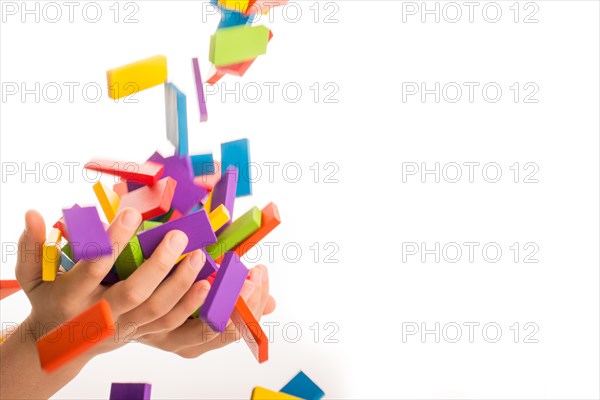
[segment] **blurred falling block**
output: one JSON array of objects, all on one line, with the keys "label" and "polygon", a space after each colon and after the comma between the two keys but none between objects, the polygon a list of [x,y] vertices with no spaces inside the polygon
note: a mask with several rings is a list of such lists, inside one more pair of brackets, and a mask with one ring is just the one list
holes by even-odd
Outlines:
[{"label": "blurred falling block", "polygon": [[233,165],[238,169],[238,179],[236,191],[236,197],[246,196],[252,194],[251,182],[252,180],[250,164],[250,158],[249,139],[241,139],[235,141],[227,142],[221,144],[221,156],[222,168],[226,170],[229,167]]},{"label": "blurred falling block", "polygon": [[99,217],[96,207],[82,207],[80,208],[63,209],[63,214],[70,237],[70,247],[72,251],[74,261],[77,262],[82,259],[89,260],[93,260],[99,257],[112,255],[112,246],[108,235]]},{"label": "blurred falling block", "polygon": [[307,375],[300,371],[292,380],[281,389],[281,392],[301,398],[307,400],[320,400],[325,394],[322,389],[313,382]]},{"label": "blurred falling block", "polygon": [[251,3],[247,8],[245,12],[246,15],[257,14],[268,14],[271,8],[288,4],[288,0],[256,0],[251,2]]},{"label": "blurred falling block", "polygon": [[61,265],[67,272],[71,270],[74,266],[75,264],[69,256],[63,251],[61,251]]},{"label": "blurred falling block", "polygon": [[192,64],[194,72],[195,83],[198,101],[199,106],[200,120],[202,122],[206,122],[208,119],[208,115],[202,79],[199,63],[197,58],[192,58]]},{"label": "blurred falling block", "polygon": [[110,400],[151,400],[151,384],[143,383],[112,383],[111,387],[110,396]]},{"label": "blurred falling block", "polygon": [[93,189],[99,202],[102,209],[109,223],[112,223],[116,215],[120,202],[120,198],[118,194],[103,184],[103,183],[99,181],[93,185]]},{"label": "blurred falling block", "polygon": [[122,196],[129,191],[127,182],[126,181],[122,181],[113,185],[113,191],[120,197]]},{"label": "blurred falling block", "polygon": [[216,242],[216,238],[211,226],[206,211],[202,210],[197,212],[163,224],[152,229],[138,233],[138,237],[143,254],[146,259],[149,258],[159,244],[167,233],[173,230],[179,230],[183,232],[187,235],[189,240],[187,245],[182,253],[188,253],[194,250],[199,249]]},{"label": "blurred falling block", "polygon": [[286,394],[269,390],[261,387],[254,387],[251,397],[251,400],[302,400],[300,398]]},{"label": "blurred falling block", "polygon": [[209,214],[209,219],[212,227],[214,231],[217,231],[229,221],[230,221],[230,216],[228,211],[223,204],[219,206]]},{"label": "blurred falling block", "polygon": [[212,198],[213,194],[211,191],[207,197],[205,204],[203,205],[203,209],[209,213],[212,206]]},{"label": "blurred falling block", "polygon": [[227,253],[224,258],[223,262],[218,270],[206,299],[200,310],[199,316],[216,332],[224,332],[242,288],[248,274],[248,270],[235,253]]},{"label": "blurred falling block", "polygon": [[166,118],[167,138],[175,146],[175,155],[180,157],[188,155],[189,150],[188,139],[187,108],[187,102],[185,94],[179,90],[176,86],[171,83],[165,83],[165,100]]},{"label": "blurred falling block", "polygon": [[[221,205],[224,205],[229,212],[229,216],[233,217],[234,213],[234,207],[236,195],[238,175],[238,170],[235,166],[231,166],[225,170],[225,171],[219,182],[216,184],[212,193],[211,206],[211,212],[213,211]],[[221,229],[217,231],[217,236],[231,223],[227,222]]]},{"label": "blurred falling block", "polygon": [[167,81],[167,57],[158,55],[107,71],[108,94],[111,99],[118,99],[161,84]]},{"label": "blurred falling block", "polygon": [[142,164],[131,162],[116,161],[101,159],[93,159],[85,165],[86,169],[97,171],[108,174],[117,176],[127,181],[147,185],[154,185],[163,175],[164,171],[164,167],[158,163],[148,161]]},{"label": "blurred falling block", "polygon": [[147,220],[169,212],[177,184],[175,180],[169,177],[162,179],[152,186],[143,186],[142,188],[126,193],[121,199],[119,206],[119,211],[129,207],[138,210],[142,216],[143,220]]},{"label": "blurred falling block", "polygon": [[144,257],[142,252],[140,243],[137,236],[134,236],[123,249],[123,250],[116,260],[115,265],[116,270],[119,280],[126,280],[144,261]]},{"label": "blurred falling block", "polygon": [[253,15],[246,15],[242,12],[236,11],[221,7],[221,19],[217,28],[218,29],[224,29],[237,26],[241,26],[246,25],[252,23]]},{"label": "blurred falling block", "polygon": [[232,249],[250,236],[260,228],[262,212],[256,207],[255,206],[235,221],[219,234],[216,243],[207,247],[206,250],[215,260],[220,258],[224,254]]},{"label": "blurred falling block", "polygon": [[206,82],[207,83],[211,85],[213,85],[217,83],[220,79],[224,77],[227,73],[216,69],[214,72]]},{"label": "blurred falling block", "polygon": [[112,318],[111,309],[109,303],[103,299],[87,310],[49,332],[37,340],[37,347],[42,369],[49,373],[54,371],[93,347],[97,345],[114,334],[114,324]]},{"label": "blurred falling block", "polygon": [[19,291],[21,288],[17,280],[0,280],[0,300],[5,298],[10,295]]},{"label": "blurred falling block", "polygon": [[[257,58],[253,58],[239,63],[228,65],[219,66],[216,71],[213,76],[206,82],[210,84],[214,84],[218,82],[221,78],[227,74],[240,77],[244,76],[247,71],[252,65]],[[273,35],[271,31],[269,31],[269,43],[271,39],[272,39]]]},{"label": "blurred falling block", "polygon": [[218,30],[211,36],[209,58],[216,67],[233,64],[249,60],[266,53],[267,44],[269,40],[269,29],[264,26],[255,26],[243,25]]},{"label": "blurred falling block", "polygon": [[211,175],[215,173],[215,164],[212,153],[208,153],[206,154],[202,154],[194,155],[190,156],[194,177],[197,177],[205,175]]},{"label": "blurred falling block", "polygon": [[241,296],[239,296],[231,316],[231,320],[259,363],[262,363],[268,360],[268,338],[267,336],[254,316]]},{"label": "blurred falling block", "polygon": [[61,258],[62,254],[60,244],[62,236],[61,231],[54,227],[50,232],[42,248],[42,281],[54,281],[59,267],[61,264]]},{"label": "blurred falling block", "polygon": [[253,0],[218,0],[218,5],[229,10],[236,11],[241,13],[245,13],[250,4],[251,4],[255,1]]},{"label": "blurred falling block", "polygon": [[215,172],[195,177],[194,182],[196,185],[201,187],[210,192],[212,192],[220,180],[222,175],[221,171],[222,171],[221,165],[222,165],[220,161],[214,161],[212,168]]},{"label": "blurred falling block", "polygon": [[[70,239],[67,228],[65,223],[64,216],[62,216],[53,226],[53,228],[56,228],[60,230],[63,238],[67,239],[65,240],[70,240]],[[71,208],[76,209],[81,208],[78,204],[74,204]]]},{"label": "blurred falling block", "polygon": [[[260,228],[243,241],[236,246],[233,250],[241,257],[262,240],[281,223],[281,220],[277,206],[273,203],[270,203],[262,209]],[[221,263],[221,258],[216,258],[217,263]]]}]

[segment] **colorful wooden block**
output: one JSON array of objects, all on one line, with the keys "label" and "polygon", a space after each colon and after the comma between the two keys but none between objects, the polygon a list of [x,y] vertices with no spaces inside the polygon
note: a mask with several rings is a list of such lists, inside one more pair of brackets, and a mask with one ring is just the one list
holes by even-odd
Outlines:
[{"label": "colorful wooden block", "polygon": [[184,214],[188,214],[207,194],[207,190],[194,184],[193,178],[193,172],[190,157],[181,157],[174,156],[165,158],[156,152],[150,157],[149,161],[155,162],[164,166],[164,176],[173,178],[177,183],[172,203],[172,207]]},{"label": "colorful wooden block", "polygon": [[[211,212],[213,211],[221,205],[224,205],[229,212],[230,216],[233,217],[237,183],[238,177],[238,169],[234,166],[229,166],[215,187],[212,193],[211,206]],[[218,235],[231,223],[227,222],[217,233]]]},{"label": "colorful wooden block", "polygon": [[214,281],[210,289],[206,299],[200,310],[199,316],[216,332],[224,332],[237,300],[245,280],[248,274],[248,270],[239,259],[235,253],[226,253],[222,264],[218,270]]},{"label": "colorful wooden block", "polygon": [[264,26],[256,26],[242,25],[218,30],[211,36],[209,56],[210,61],[216,66],[229,65],[249,60],[266,53],[267,44],[269,40],[269,29]]},{"label": "colorful wooden block", "polygon": [[17,280],[0,280],[0,300],[5,298],[10,295],[19,291],[21,288]]},{"label": "colorful wooden block", "polygon": [[127,182],[126,181],[122,181],[113,185],[113,191],[120,197],[122,196],[129,191]]},{"label": "colorful wooden block", "polygon": [[[270,203],[262,209],[261,221],[260,228],[234,248],[233,250],[241,257],[247,253],[252,248],[263,239],[281,223],[281,220],[277,206],[274,203]],[[221,260],[221,258],[217,258],[218,264]]]},{"label": "colorful wooden block", "polygon": [[230,216],[228,211],[223,204],[219,206],[209,214],[209,219],[212,227],[215,232],[225,225],[230,220]]},{"label": "colorful wooden block", "polygon": [[206,213],[210,213],[211,208],[212,204],[212,198],[213,194],[211,191],[207,197],[207,198],[203,207],[204,210],[208,212]]},{"label": "colorful wooden block", "polygon": [[167,57],[158,55],[107,71],[108,94],[110,98],[115,100],[164,83],[167,79]]},{"label": "colorful wooden block", "polygon": [[143,383],[112,383],[111,387],[110,396],[110,400],[151,400],[151,384]]},{"label": "colorful wooden block", "polygon": [[301,370],[291,381],[282,388],[280,392],[295,396],[307,400],[320,400],[325,394],[322,389],[318,386],[304,373]]},{"label": "colorful wooden block", "polygon": [[63,214],[70,237],[70,244],[73,254],[73,260],[77,262],[82,259],[91,260],[104,256],[112,255],[112,247],[107,232],[106,232],[95,207],[82,207],[80,208],[63,209]]},{"label": "colorful wooden block", "polygon": [[183,232],[187,235],[189,240],[187,245],[183,252],[184,254],[199,249],[216,242],[216,238],[211,226],[206,211],[202,210],[201,211],[185,216],[173,221],[167,222],[155,228],[139,233],[138,237],[143,254],[146,259],[151,255],[167,233],[173,230],[179,230]]},{"label": "colorful wooden block", "polygon": [[197,177],[205,175],[211,175],[215,173],[215,165],[212,152],[207,154],[191,155],[190,158],[192,166],[194,176]]},{"label": "colorful wooden block", "polygon": [[260,387],[254,387],[251,397],[251,400],[302,400],[297,397],[282,393],[273,391]]},{"label": "colorful wooden block", "polygon": [[268,14],[271,8],[284,5],[288,3],[288,0],[253,0],[247,8],[245,12],[246,15],[257,14]]},{"label": "colorful wooden block", "polygon": [[161,164],[152,162],[146,162],[142,164],[131,162],[116,161],[101,159],[93,159],[85,165],[85,168],[120,177],[128,182],[133,182],[146,185],[153,185],[163,176],[164,168]]},{"label": "colorful wooden block", "polygon": [[256,207],[254,207],[247,212],[226,228],[218,237],[217,243],[206,248],[207,252],[215,259],[219,258],[224,254],[229,251],[249,237],[260,228],[262,212]]},{"label": "colorful wooden block", "polygon": [[63,269],[68,272],[69,271],[73,268],[75,264],[69,256],[63,251],[61,251],[61,265]]},{"label": "colorful wooden block", "polygon": [[114,334],[114,324],[112,320],[111,309],[109,303],[103,299],[82,313],[78,315],[49,332],[37,340],[37,347],[42,369],[49,373],[54,371],[98,344],[107,339]]},{"label": "colorful wooden block", "polygon": [[200,122],[206,122],[208,119],[208,115],[203,85],[200,68],[199,67],[198,59],[193,57],[192,62],[193,68],[197,95],[199,107],[200,118]]},{"label": "colorful wooden block", "polygon": [[112,223],[117,213],[120,201],[120,198],[118,194],[103,184],[103,183],[99,181],[93,185],[93,189],[99,202],[102,209],[109,223]]},{"label": "colorful wooden block", "polygon": [[215,84],[227,74],[228,73],[218,70],[220,69],[215,69],[213,73],[207,81],[206,83],[213,85]]},{"label": "colorful wooden block", "polygon": [[100,283],[104,285],[109,285],[109,286],[119,282],[119,280],[120,280],[116,271],[113,266],[113,268],[107,274]]},{"label": "colorful wooden block", "polygon": [[241,296],[237,300],[231,316],[232,321],[259,363],[262,363],[268,360],[268,346],[269,344],[267,336]]},{"label": "colorful wooden block", "polygon": [[218,0],[217,2],[220,7],[229,10],[231,10],[243,13],[245,12],[250,4],[254,2],[254,0]]},{"label": "colorful wooden block", "polygon": [[62,254],[60,244],[62,235],[59,229],[53,228],[50,232],[43,245],[42,254],[42,281],[54,281],[59,267],[61,263],[61,256]]},{"label": "colorful wooden block", "polygon": [[251,23],[254,15],[245,15],[244,13],[224,8],[221,8],[221,19],[217,28],[218,29],[224,29],[232,27],[246,25]]},{"label": "colorful wooden block", "polygon": [[177,185],[176,181],[170,177],[165,177],[152,186],[143,186],[142,188],[126,193],[121,199],[119,206],[119,211],[129,207],[133,208],[140,212],[143,220],[147,220],[169,212]]},{"label": "colorful wooden block", "polygon": [[195,280],[195,282],[206,279],[210,276],[217,272],[219,268],[214,260],[205,250],[202,251],[205,253],[206,260],[205,264],[201,270],[200,271]]},{"label": "colorful wooden block", "polygon": [[238,180],[236,192],[236,197],[246,196],[252,194],[251,185],[252,178],[250,164],[250,156],[249,143],[248,138],[234,141],[221,144],[221,156],[222,168],[226,170],[231,166],[235,166],[238,170]]},{"label": "colorful wooden block", "polygon": [[[64,219],[64,217],[61,217],[53,226],[53,228],[56,228],[60,230],[63,238],[67,239],[65,240],[70,240]],[[71,207],[74,208],[80,208],[79,204],[75,204]]]},{"label": "colorful wooden block", "polygon": [[221,163],[220,161],[214,161],[213,164],[214,173],[198,176],[194,178],[194,183],[208,191],[212,192],[217,184],[221,179],[222,174]]},{"label": "colorful wooden block", "polygon": [[175,155],[180,157],[188,155],[189,150],[188,139],[187,110],[187,102],[185,94],[179,90],[176,86],[171,83],[165,83],[165,103],[166,113],[167,135],[168,140],[175,146]]},{"label": "colorful wooden block", "polygon": [[123,250],[116,260],[115,265],[116,270],[119,280],[126,280],[144,261],[144,257],[142,252],[140,243],[137,236],[134,236],[124,248]]}]

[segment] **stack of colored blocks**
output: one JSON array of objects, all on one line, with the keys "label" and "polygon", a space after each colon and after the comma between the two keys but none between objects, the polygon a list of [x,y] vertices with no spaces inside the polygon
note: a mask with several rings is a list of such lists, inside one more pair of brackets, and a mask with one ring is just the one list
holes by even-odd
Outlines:
[{"label": "stack of colored blocks", "polygon": [[325,394],[322,389],[313,382],[304,372],[301,371],[278,392],[273,391],[260,387],[255,387],[252,393],[251,400],[292,400],[296,399],[311,400],[320,400]]}]

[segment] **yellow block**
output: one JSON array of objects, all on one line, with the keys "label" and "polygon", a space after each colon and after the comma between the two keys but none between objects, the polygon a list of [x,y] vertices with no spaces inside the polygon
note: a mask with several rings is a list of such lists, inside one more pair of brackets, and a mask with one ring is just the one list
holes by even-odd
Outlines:
[{"label": "yellow block", "polygon": [[203,207],[207,214],[210,214],[211,210],[212,200],[213,192],[210,192],[207,198],[206,202]]},{"label": "yellow block", "polygon": [[57,229],[53,228],[47,238],[42,250],[42,281],[54,281],[56,277],[56,274],[61,262],[61,252],[60,243],[62,236],[61,232]]},{"label": "yellow block", "polygon": [[155,56],[107,71],[108,93],[110,98],[115,100],[164,83],[167,81],[167,60],[165,56]]},{"label": "yellow block", "polygon": [[92,186],[97,197],[103,211],[109,223],[113,221],[116,215],[120,201],[118,194],[99,181]]},{"label": "yellow block", "polygon": [[219,5],[228,9],[236,11],[241,13],[245,13],[248,7],[250,1],[248,0],[218,0]]},{"label": "yellow block", "polygon": [[222,203],[221,205],[211,212],[208,216],[210,222],[212,227],[215,232],[225,225],[230,219],[230,215],[228,211]]},{"label": "yellow block", "polygon": [[300,398],[283,393],[279,392],[275,392],[261,387],[255,387],[252,393],[251,400],[301,400]]}]

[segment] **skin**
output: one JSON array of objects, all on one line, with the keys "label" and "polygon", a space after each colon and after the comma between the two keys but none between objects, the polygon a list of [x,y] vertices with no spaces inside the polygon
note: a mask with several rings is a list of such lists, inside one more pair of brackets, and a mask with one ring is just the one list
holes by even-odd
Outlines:
[{"label": "skin", "polygon": [[[238,340],[240,335],[231,323],[223,334],[213,332],[201,319],[188,319],[204,302],[211,286],[207,281],[193,282],[205,261],[204,253],[200,250],[190,253],[169,278],[165,278],[182,253],[189,239],[180,231],[170,231],[155,251],[129,278],[109,287],[101,285],[102,280],[112,267],[113,262],[134,234],[141,221],[141,214],[132,208],[120,211],[108,230],[111,242],[115,244],[112,257],[105,257],[92,261],[80,261],[67,273],[59,273],[53,282],[41,281],[42,268],[41,249],[45,239],[45,224],[40,214],[32,209],[26,213],[26,227],[19,241],[19,256],[16,267],[16,276],[32,306],[30,315],[0,346],[0,398],[22,399],[49,398],[78,375],[84,366],[97,355],[113,351],[133,340],[188,358],[194,358]],[[35,341],[51,326],[64,322],[84,311],[102,298],[110,303],[116,334],[50,375],[41,370]],[[261,265],[251,269],[241,295],[257,319],[273,311],[275,307],[274,299],[269,295],[269,281],[267,268]]]}]

